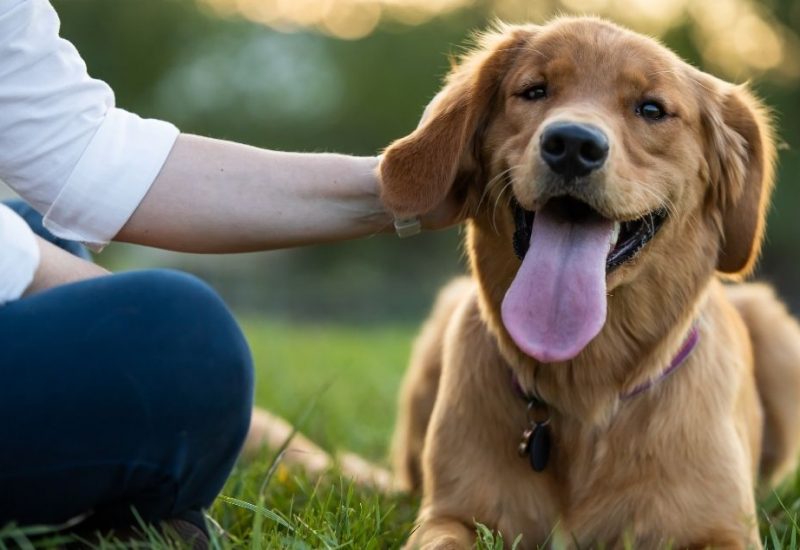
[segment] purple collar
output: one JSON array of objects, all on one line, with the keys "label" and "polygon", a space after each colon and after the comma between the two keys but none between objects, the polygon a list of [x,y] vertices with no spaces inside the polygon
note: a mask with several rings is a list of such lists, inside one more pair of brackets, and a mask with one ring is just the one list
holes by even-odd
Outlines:
[{"label": "purple collar", "polygon": [[663,381],[681,366],[691,354],[695,348],[699,340],[699,332],[697,327],[697,323],[694,323],[691,328],[679,350],[670,363],[661,373],[659,377],[653,380],[648,380],[637,386],[630,391],[621,395],[620,399],[624,401],[634,397],[648,390],[653,386]]},{"label": "purple collar", "polygon": [[[630,391],[620,395],[620,400],[624,401],[632,398],[648,390],[665,379],[673,373],[681,366],[691,354],[695,348],[699,340],[699,332],[695,321],[683,342],[679,350],[670,363],[661,373],[658,378],[647,381],[637,386]],[[541,402],[537,397],[528,395],[524,390],[512,370],[511,374],[513,389],[519,396],[529,402],[535,401]]]},{"label": "purple collar", "polygon": [[[509,371],[511,375],[513,389],[519,396],[527,402],[528,426],[523,432],[518,448],[518,453],[522,458],[527,457],[531,467],[536,472],[541,472],[546,468],[551,451],[552,441],[549,406],[537,396],[527,394],[521,386],[513,371]],[[695,322],[691,328],[677,353],[669,364],[661,373],[659,377],[641,384],[630,391],[619,396],[620,401],[624,401],[639,395],[665,379],[681,366],[692,352],[699,340],[699,333]]]}]

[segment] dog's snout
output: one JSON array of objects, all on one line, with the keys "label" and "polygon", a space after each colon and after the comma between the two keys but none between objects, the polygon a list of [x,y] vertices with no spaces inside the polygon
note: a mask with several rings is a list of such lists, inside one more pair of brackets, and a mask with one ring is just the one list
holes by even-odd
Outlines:
[{"label": "dog's snout", "polygon": [[605,134],[598,128],[592,125],[569,122],[557,122],[547,127],[541,135],[540,152],[542,158],[554,172],[570,179],[586,175],[602,166],[607,158],[609,147],[609,143]]}]

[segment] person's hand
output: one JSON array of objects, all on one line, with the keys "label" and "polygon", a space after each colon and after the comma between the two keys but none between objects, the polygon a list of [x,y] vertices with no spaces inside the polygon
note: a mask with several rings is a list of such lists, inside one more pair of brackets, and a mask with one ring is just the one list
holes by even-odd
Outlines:
[{"label": "person's hand", "polygon": [[[466,214],[463,203],[463,198],[458,196],[452,188],[443,201],[428,212],[419,216],[422,228],[425,230],[436,230],[448,228],[464,221]],[[418,128],[427,120],[430,115],[432,108],[440,98],[441,94],[440,92],[426,105],[417,127]]]},{"label": "person's hand", "polygon": [[456,195],[455,192],[451,190],[447,197],[431,211],[419,217],[423,230],[438,230],[447,228],[460,223],[464,221],[466,217],[466,212],[463,206],[463,199],[459,199]]}]

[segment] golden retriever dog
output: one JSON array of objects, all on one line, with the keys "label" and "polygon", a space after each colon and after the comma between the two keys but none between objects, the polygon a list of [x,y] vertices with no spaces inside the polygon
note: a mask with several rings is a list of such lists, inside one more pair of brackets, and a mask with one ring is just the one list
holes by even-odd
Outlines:
[{"label": "golden retriever dog", "polygon": [[422,505],[408,547],[447,550],[473,547],[476,521],[500,532],[508,544],[521,535],[520,549],[555,544],[560,547],[712,548],[759,548],[754,488],[759,477],[772,482],[794,466],[800,417],[800,329],[768,287],[720,282],[749,274],[759,252],[773,179],[774,145],[769,115],[747,88],[726,83],[693,67],[656,42],[601,19],[559,18],[545,25],[503,26],[483,37],[478,48],[453,69],[422,126],[387,148],[381,166],[384,202],[400,217],[427,211],[451,192],[464,200],[472,278],[458,280],[444,291],[419,339],[403,391],[394,451],[397,474],[405,489],[422,489]]}]

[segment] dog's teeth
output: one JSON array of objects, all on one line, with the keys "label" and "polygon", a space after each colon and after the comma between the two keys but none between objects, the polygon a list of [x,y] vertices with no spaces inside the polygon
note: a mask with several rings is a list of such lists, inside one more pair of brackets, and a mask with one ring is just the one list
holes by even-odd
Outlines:
[{"label": "dog's teeth", "polygon": [[610,249],[613,249],[616,245],[620,234],[621,226],[619,222],[614,222],[613,230],[611,235],[609,245],[610,243]]}]

